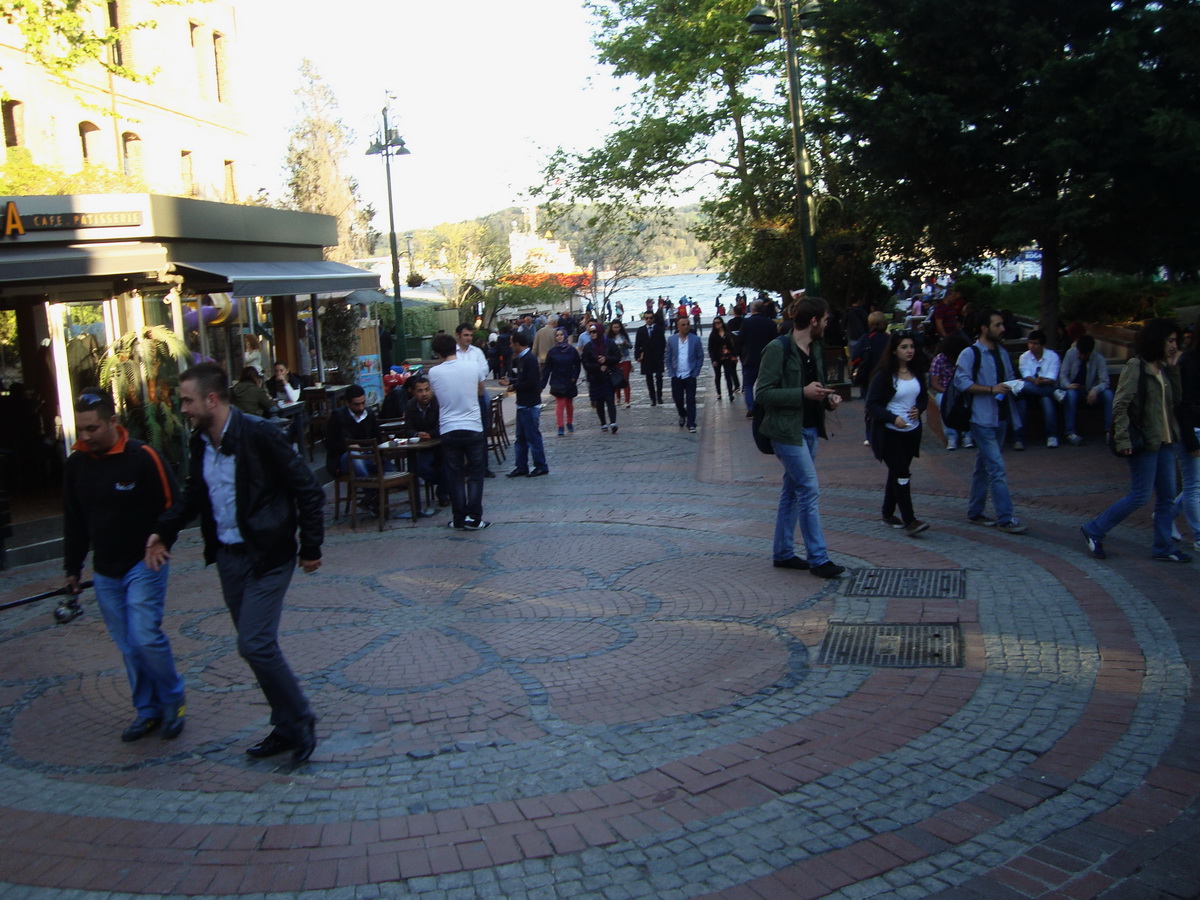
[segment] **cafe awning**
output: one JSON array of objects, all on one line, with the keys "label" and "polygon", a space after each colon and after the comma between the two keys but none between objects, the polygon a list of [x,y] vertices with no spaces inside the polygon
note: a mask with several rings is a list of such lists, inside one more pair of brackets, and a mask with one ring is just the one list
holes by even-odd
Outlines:
[{"label": "cafe awning", "polygon": [[167,263],[167,250],[162,244],[143,242],[119,242],[60,246],[50,246],[34,244],[23,246],[6,246],[0,261],[0,283],[36,282],[45,283],[101,277],[118,277],[136,273],[151,273],[165,270]]},{"label": "cafe awning", "polygon": [[371,272],[336,262],[315,260],[310,261],[262,262],[198,262],[174,263],[171,270],[176,274],[183,275],[187,286],[193,289],[219,290],[237,297],[311,294],[320,293],[350,292],[360,288],[379,288],[379,276]]}]

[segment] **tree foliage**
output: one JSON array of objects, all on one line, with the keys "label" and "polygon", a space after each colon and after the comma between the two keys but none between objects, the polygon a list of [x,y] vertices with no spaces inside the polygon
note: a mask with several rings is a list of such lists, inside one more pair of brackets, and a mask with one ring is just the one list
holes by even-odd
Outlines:
[{"label": "tree foliage", "polygon": [[785,105],[777,88],[782,87],[783,58],[779,50],[749,36],[745,20],[746,0],[594,0],[588,4],[600,27],[595,41],[601,62],[611,65],[614,74],[638,80],[638,88],[623,120],[600,147],[578,155],[559,151],[547,163],[544,195],[557,202],[576,200],[659,205],[706,184],[701,237],[711,245],[716,260],[728,273],[739,272],[737,283],[782,292],[802,285],[804,276],[794,241],[765,241],[761,235],[793,232],[796,221],[795,184],[789,180],[790,154]]},{"label": "tree foliage", "polygon": [[[152,73],[139,73],[117,62],[113,49],[122,39],[133,31],[157,27],[154,21],[146,20],[113,27],[109,23],[106,3],[101,0],[0,0],[0,17],[17,27],[22,37],[26,53],[43,69],[60,79],[64,79],[79,67],[93,62],[114,75],[137,81],[149,81]],[[153,0],[155,5],[173,5],[178,0]]]},{"label": "tree foliage", "polygon": [[27,148],[9,148],[6,162],[0,168],[0,193],[11,196],[30,195],[58,195],[92,193],[136,193],[145,192],[149,189],[141,179],[97,165],[88,165],[78,172],[69,173],[57,168],[34,163]]},{"label": "tree foliage", "polygon": [[1194,212],[1200,200],[1200,85],[1200,7],[1190,0],[1002,0],[838,0],[824,5],[815,33],[828,75],[829,116],[817,126],[844,164],[870,178],[870,202],[880,223],[899,213],[913,225],[880,230],[883,241],[896,255],[917,255],[926,247],[943,260],[962,261],[986,254],[1011,252],[1035,242],[1043,249],[1042,326],[1049,330],[1058,323],[1058,276],[1083,266],[1142,272],[1160,266],[1195,267],[1200,229]]},{"label": "tree foliage", "polygon": [[353,136],[340,120],[336,97],[310,60],[305,59],[300,66],[300,85],[297,91],[300,103],[299,118],[291,130],[285,165],[287,177],[285,207],[299,211],[329,215],[337,219],[339,244],[325,252],[328,259],[344,262],[367,256],[372,243],[370,225],[374,210],[362,204],[356,180],[343,173],[342,169]]}]

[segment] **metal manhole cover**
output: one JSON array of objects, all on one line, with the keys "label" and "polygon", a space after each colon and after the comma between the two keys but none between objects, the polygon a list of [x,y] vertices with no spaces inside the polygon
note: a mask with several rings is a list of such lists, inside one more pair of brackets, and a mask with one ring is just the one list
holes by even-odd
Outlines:
[{"label": "metal manhole cover", "polygon": [[965,571],[956,569],[919,569],[879,568],[875,569],[862,569],[855,571],[845,590],[846,596],[871,597],[938,599],[965,599]]},{"label": "metal manhole cover", "polygon": [[840,624],[830,623],[821,646],[817,665],[862,665],[878,667],[962,667],[962,642],[960,626],[956,624],[929,624],[911,625],[889,624]]}]

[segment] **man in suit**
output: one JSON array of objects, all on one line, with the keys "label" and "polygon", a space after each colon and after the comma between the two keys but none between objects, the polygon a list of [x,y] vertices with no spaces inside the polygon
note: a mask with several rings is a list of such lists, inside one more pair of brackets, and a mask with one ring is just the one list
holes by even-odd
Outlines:
[{"label": "man in suit", "polygon": [[[365,390],[361,385],[351,385],[345,393],[345,405],[333,411],[326,427],[325,443],[327,454],[326,467],[330,474],[336,477],[348,471],[348,446],[363,438],[382,442],[382,434],[376,414],[367,408]],[[360,461],[358,475],[363,476],[370,474],[366,469],[366,463]]]},{"label": "man in suit", "polygon": [[[507,477],[535,477],[549,474],[539,423],[541,407],[541,378],[537,358],[530,349],[531,340],[525,333],[518,331],[512,337],[515,356],[512,378],[501,379],[500,383],[516,393],[516,434],[514,443],[515,467]],[[527,467],[531,453],[534,466],[532,470]]]},{"label": "man in suit", "polygon": [[640,365],[641,374],[645,376],[652,407],[663,403],[663,374],[665,362],[666,342],[665,327],[661,319],[648,310],[643,315],[644,325],[638,328],[635,337],[635,359]]},{"label": "man in suit", "polygon": [[739,334],[742,357],[744,396],[748,417],[753,416],[754,390],[760,367],[760,361],[763,351],[779,334],[775,321],[766,314],[766,304],[761,300],[754,300],[751,305],[751,315],[743,320]]}]

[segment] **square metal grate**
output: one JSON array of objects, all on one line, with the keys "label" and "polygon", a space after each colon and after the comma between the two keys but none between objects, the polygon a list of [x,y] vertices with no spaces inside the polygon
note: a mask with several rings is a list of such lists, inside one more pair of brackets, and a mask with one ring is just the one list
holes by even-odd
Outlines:
[{"label": "square metal grate", "polygon": [[830,623],[821,647],[817,663],[821,665],[861,665],[879,667],[962,667],[962,642],[960,626],[956,624],[927,624],[913,625],[891,624],[840,624]]},{"label": "square metal grate", "polygon": [[965,599],[965,570],[955,569],[920,569],[878,568],[874,569],[862,569],[855,571],[845,590],[845,596],[934,599]]}]

